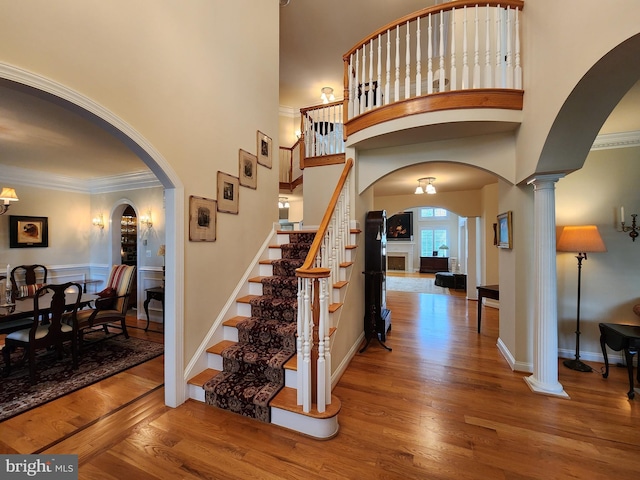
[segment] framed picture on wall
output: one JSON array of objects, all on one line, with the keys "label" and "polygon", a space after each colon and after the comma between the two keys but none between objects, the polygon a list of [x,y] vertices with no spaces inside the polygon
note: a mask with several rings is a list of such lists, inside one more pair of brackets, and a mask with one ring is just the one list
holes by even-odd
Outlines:
[{"label": "framed picture on wall", "polygon": [[506,212],[498,215],[497,218],[497,246],[500,248],[512,249],[512,214],[511,210]]},{"label": "framed picture on wall", "polygon": [[272,168],[272,139],[264,133],[257,131],[257,159],[258,163],[268,168]]},{"label": "framed picture on wall", "polygon": [[244,150],[240,149],[239,152],[239,181],[240,185],[253,189],[257,189],[257,157]]},{"label": "framed picture on wall", "polygon": [[189,241],[212,242],[216,240],[216,200],[195,196],[190,196],[189,201]]},{"label": "framed picture on wall", "polygon": [[220,212],[238,214],[239,196],[239,178],[223,172],[218,171],[217,176],[217,210]]},{"label": "framed picture on wall", "polygon": [[9,216],[9,230],[10,248],[48,247],[48,217],[16,216]]}]

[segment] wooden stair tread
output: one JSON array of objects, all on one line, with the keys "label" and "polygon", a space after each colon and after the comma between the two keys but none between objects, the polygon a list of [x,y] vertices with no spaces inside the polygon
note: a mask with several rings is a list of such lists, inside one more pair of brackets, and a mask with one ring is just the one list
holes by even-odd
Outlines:
[{"label": "wooden stair tread", "polygon": [[239,297],[236,301],[236,302],[241,303],[250,303],[251,300],[260,297],[260,295],[245,295],[247,296]]},{"label": "wooden stair tread", "polygon": [[276,234],[289,235],[294,234],[292,235],[300,234],[317,233],[317,230],[277,230]]},{"label": "wooden stair tread", "polygon": [[270,278],[270,276],[257,276],[248,279],[248,282],[253,283],[262,283],[262,280],[268,278]]},{"label": "wooden stair tread", "polygon": [[193,377],[189,379],[187,383],[201,387],[212,378],[221,371],[214,369],[208,368]]},{"label": "wooden stair tread", "polygon": [[354,264],[352,263],[354,262],[348,261],[347,262],[343,262],[338,265],[342,268],[346,268]]},{"label": "wooden stair tread", "polygon": [[222,351],[228,347],[236,344],[236,342],[228,340],[224,340],[222,341],[217,343],[206,350],[207,353],[216,354],[221,354]]},{"label": "wooden stair tread", "polygon": [[357,245],[347,245],[346,244],[345,249],[350,250],[352,250],[358,248]]},{"label": "wooden stair tread", "polygon": [[297,371],[297,355],[298,354],[294,355],[284,364],[284,368],[287,370]]},{"label": "wooden stair tread", "polygon": [[329,313],[333,313],[335,312],[340,308],[341,308],[343,304],[341,303],[333,303],[329,305]]},{"label": "wooden stair tread", "polygon": [[340,289],[341,288],[345,287],[350,282],[346,281],[339,281],[335,283],[334,284],[334,288]]},{"label": "wooden stair tread", "polygon": [[303,412],[302,406],[297,405],[297,392],[295,389],[288,387],[284,387],[273,399],[270,403],[270,406],[278,408],[309,417],[320,419],[326,419],[334,417],[340,412],[341,406],[340,400],[335,396],[331,394],[331,404],[326,406],[326,411],[321,413],[317,411],[317,407],[314,403],[309,413]]},{"label": "wooden stair tread", "polygon": [[249,318],[250,317],[242,316],[235,316],[223,322],[224,327],[225,326],[232,327],[236,327],[238,323]]}]

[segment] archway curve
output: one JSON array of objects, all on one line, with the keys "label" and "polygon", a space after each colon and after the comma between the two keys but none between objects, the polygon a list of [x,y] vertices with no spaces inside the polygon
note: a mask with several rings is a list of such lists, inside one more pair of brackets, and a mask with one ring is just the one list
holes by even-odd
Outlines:
[{"label": "archway curve", "polygon": [[164,157],[141,135],[132,127],[107,109],[87,97],[56,82],[28,71],[0,62],[0,78],[10,81],[16,87],[28,93],[45,99],[76,113],[109,133],[121,141],[137,155],[151,170],[165,188],[166,250],[166,288],[165,307],[166,311],[164,368],[165,376],[165,403],[173,408],[186,400],[183,375],[184,369],[184,359],[182,342],[184,327],[184,271],[183,262],[177,260],[184,258],[184,239],[182,234],[184,222],[184,187],[178,175]]},{"label": "archway curve", "polygon": [[[581,168],[602,125],[616,106],[633,85],[640,80],[640,62],[636,61],[640,47],[640,34],[637,34],[612,49],[585,73],[565,101],[554,121],[543,146],[536,170],[538,174],[549,173],[570,172]],[[584,112],[588,107],[588,113]]]}]

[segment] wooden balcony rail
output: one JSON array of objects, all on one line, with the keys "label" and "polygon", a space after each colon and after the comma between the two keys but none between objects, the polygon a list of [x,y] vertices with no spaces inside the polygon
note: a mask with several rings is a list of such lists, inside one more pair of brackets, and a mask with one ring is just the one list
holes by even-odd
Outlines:
[{"label": "wooden balcony rail", "polygon": [[301,167],[300,156],[302,145],[300,139],[291,147],[279,147],[279,177],[280,189],[286,189],[293,191],[297,185],[301,184],[303,173]]},{"label": "wooden balcony rail", "polygon": [[315,400],[318,412],[322,413],[331,402],[331,356],[330,331],[334,325],[330,325],[329,306],[333,297],[333,285],[339,281],[341,263],[345,261],[350,231],[350,202],[349,187],[353,160],[349,159],[338,182],[304,263],[296,272],[298,279],[297,360],[298,368],[297,403],[302,406],[304,412],[309,412]]},{"label": "wooden balcony rail", "polygon": [[343,103],[339,101],[301,109],[301,129],[304,148],[301,155],[301,167],[314,166],[313,160],[322,157],[321,165],[344,163],[344,157],[345,149],[343,127]]},{"label": "wooden balcony rail", "polygon": [[[520,41],[520,16],[525,3],[520,0],[488,1],[479,4],[474,1],[456,0],[420,10],[388,24],[363,39],[344,55],[344,123],[358,116],[388,105],[437,93],[484,89],[483,99],[492,93],[486,90],[522,90],[522,71]],[[479,106],[491,107],[491,97],[488,102]],[[417,113],[415,109],[402,112],[406,114]],[[347,127],[348,135],[353,132]]]}]

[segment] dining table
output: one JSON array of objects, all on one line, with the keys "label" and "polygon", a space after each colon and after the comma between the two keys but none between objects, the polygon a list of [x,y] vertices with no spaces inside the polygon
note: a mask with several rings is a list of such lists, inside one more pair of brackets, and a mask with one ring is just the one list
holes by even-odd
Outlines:
[{"label": "dining table", "polygon": [[[15,300],[11,303],[4,303],[0,304],[0,334],[4,334],[24,328],[28,327],[32,324],[35,311],[33,297],[24,297]],[[42,315],[49,314],[52,295],[50,291],[40,296],[39,301],[39,310]],[[87,293],[82,293],[80,301],[79,309],[87,307],[95,300],[100,298],[97,294]],[[66,300],[70,309],[72,307],[74,295],[66,295]]]}]

